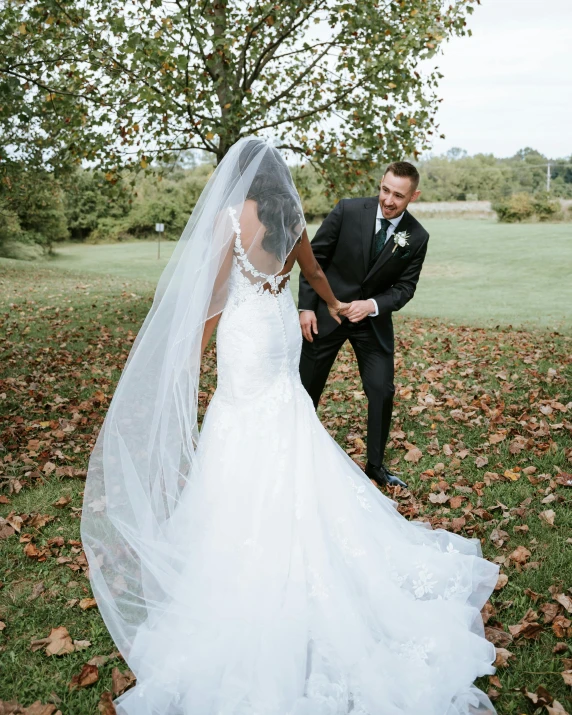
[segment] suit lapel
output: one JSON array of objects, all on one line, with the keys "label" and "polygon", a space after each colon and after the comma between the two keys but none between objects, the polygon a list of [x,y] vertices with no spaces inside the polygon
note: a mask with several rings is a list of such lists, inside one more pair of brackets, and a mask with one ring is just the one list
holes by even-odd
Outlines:
[{"label": "suit lapel", "polygon": [[364,268],[365,273],[367,273],[371,254],[373,238],[375,233],[375,223],[377,212],[378,201],[377,196],[364,200],[364,209],[360,212],[361,232],[361,240]]},{"label": "suit lapel", "polygon": [[411,222],[411,214],[406,210],[402,218],[392,236],[386,242],[375,262],[369,271],[366,270],[366,276],[364,280],[366,280],[382,266],[391,257],[394,245],[394,237],[397,233],[409,230]]}]

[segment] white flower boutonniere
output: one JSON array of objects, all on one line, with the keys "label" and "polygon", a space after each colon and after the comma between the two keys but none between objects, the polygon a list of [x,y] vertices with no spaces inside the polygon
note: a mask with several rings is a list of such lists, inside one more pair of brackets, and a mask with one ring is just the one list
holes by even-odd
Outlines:
[{"label": "white flower boutonniere", "polygon": [[392,253],[396,250],[398,246],[403,248],[409,245],[408,238],[410,238],[410,234],[406,231],[395,233],[394,238],[394,242],[395,244]]}]

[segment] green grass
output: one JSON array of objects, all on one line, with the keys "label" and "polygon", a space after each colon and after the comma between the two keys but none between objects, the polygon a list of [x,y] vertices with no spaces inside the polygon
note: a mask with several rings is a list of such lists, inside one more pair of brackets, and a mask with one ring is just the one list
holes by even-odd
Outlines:
[{"label": "green grass", "polygon": [[[77,547],[68,541],[78,540],[83,484],[81,476],[133,339],[150,306],[156,272],[150,243],[93,247],[98,270],[78,270],[70,256],[63,271],[60,257],[47,266],[0,260],[0,496],[0,516],[46,514],[55,518],[42,527],[22,526],[23,541],[15,534],[0,540],[0,620],[7,625],[0,633],[0,700],[14,699],[28,706],[37,699],[45,703],[55,692],[63,715],[94,715],[101,693],[111,689],[111,668],[127,666],[116,658],[101,666],[98,683],[85,689],[69,690],[68,682],[92,656],[112,654],[115,648],[95,608],[82,612],[76,600],[92,595]],[[488,623],[506,630],[532,608],[542,616],[542,605],[555,603],[548,588],[555,585],[561,593],[572,587],[571,491],[554,480],[559,471],[571,472],[570,372],[572,337],[543,330],[498,329],[456,325],[447,320],[402,315],[398,323],[396,355],[396,400],[389,457],[410,484],[410,491],[396,496],[402,514],[481,539],[485,557],[498,560],[509,582],[491,598],[496,612]],[[498,673],[502,686],[497,703],[499,715],[519,715],[532,710],[518,688],[543,686],[565,706],[570,693],[561,676],[565,658],[572,658],[571,631],[559,638],[548,623],[534,640],[519,639],[507,646],[516,658]],[[335,364],[320,412],[321,420],[341,445],[362,465],[367,411],[352,352],[348,348]],[[56,626],[66,626],[73,639],[91,641],[87,650],[50,658],[41,650],[32,653],[29,641],[47,636]],[[215,384],[215,348],[209,347],[202,391],[212,394]],[[533,568],[519,567],[506,557],[520,544],[530,549]],[[433,504],[429,496],[437,492],[466,497],[461,504]],[[39,549],[46,549],[43,562],[24,554],[28,538]],[[555,510],[555,528],[548,527],[538,515],[547,509]],[[414,445],[423,453],[418,463],[404,459]],[[502,546],[490,540],[496,528],[508,533]],[[77,471],[71,477],[45,466],[49,463]],[[42,580],[45,591],[31,601],[32,588]],[[131,260],[123,267],[130,250],[142,260],[137,269]],[[64,545],[47,547],[48,538],[64,536]],[[64,508],[53,505],[64,494],[72,498]],[[484,455],[489,463],[479,469],[474,461]],[[564,643],[567,650],[554,655],[555,643]],[[533,476],[523,473],[528,466],[536,468]],[[481,679],[479,687],[488,690],[488,679]],[[511,469],[517,480],[502,476]],[[490,435],[505,436],[496,444]]]},{"label": "green grass", "polygon": [[[486,220],[425,219],[424,224],[431,235],[428,254],[415,297],[402,313],[418,317],[437,317],[461,323],[484,325],[540,326],[552,329],[569,329],[572,325],[572,280],[572,224],[522,224],[508,225]],[[56,248],[56,256],[48,262],[55,268],[82,271],[148,281],[155,284],[175,245],[168,241],[161,244],[161,259],[157,260],[157,244],[153,242],[132,242],[107,245],[66,244]],[[299,270],[293,271],[292,290],[297,295]],[[318,226],[311,225],[308,233],[313,236]]]}]

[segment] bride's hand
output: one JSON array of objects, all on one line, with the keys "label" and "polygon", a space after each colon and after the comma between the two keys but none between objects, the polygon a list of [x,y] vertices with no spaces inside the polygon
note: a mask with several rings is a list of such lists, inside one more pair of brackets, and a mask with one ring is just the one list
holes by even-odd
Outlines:
[{"label": "bride's hand", "polygon": [[334,304],[328,304],[328,311],[330,315],[337,323],[341,324],[341,320],[338,314],[349,306],[347,303],[343,303],[337,300]]}]

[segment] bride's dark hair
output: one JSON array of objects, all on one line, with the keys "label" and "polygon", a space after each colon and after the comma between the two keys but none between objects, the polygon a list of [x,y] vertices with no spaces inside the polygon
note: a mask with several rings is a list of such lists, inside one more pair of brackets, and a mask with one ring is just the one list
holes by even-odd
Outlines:
[{"label": "bride's dark hair", "polygon": [[280,255],[284,245],[284,231],[290,232],[291,236],[297,237],[301,230],[303,223],[299,208],[299,199],[288,167],[278,150],[261,141],[254,140],[247,143],[241,153],[239,161],[241,174],[255,158],[260,150],[264,152],[248,191],[246,198],[256,201],[258,218],[266,229],[261,245],[266,251],[275,255]]}]

